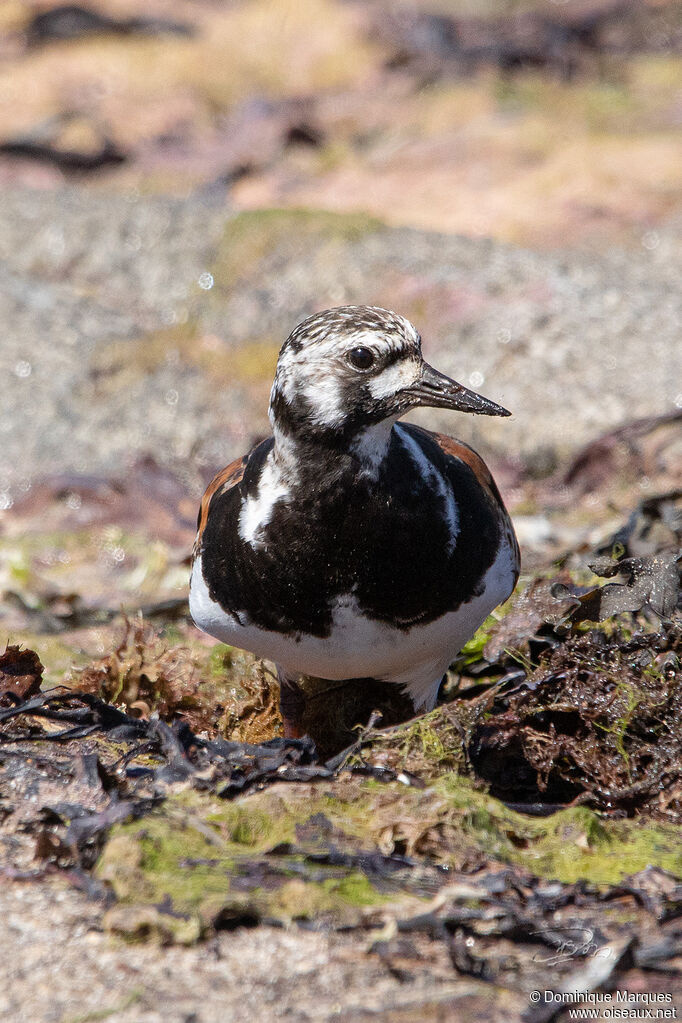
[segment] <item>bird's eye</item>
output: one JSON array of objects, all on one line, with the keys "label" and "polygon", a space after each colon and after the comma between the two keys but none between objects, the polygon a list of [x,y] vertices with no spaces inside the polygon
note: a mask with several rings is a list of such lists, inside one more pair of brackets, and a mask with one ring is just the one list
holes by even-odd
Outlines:
[{"label": "bird's eye", "polygon": [[353,367],[360,370],[367,370],[372,366],[375,360],[374,354],[368,347],[359,346],[350,350],[347,357]]}]

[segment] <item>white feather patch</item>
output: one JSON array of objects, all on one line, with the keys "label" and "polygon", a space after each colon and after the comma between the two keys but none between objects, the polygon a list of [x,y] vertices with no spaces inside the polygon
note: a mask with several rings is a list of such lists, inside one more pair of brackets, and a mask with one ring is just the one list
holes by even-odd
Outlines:
[{"label": "white feather patch", "polygon": [[230,614],[218,603],[211,598],[203,573],[201,555],[194,560],[190,582],[189,605],[191,616],[198,628],[210,635],[227,643],[235,643],[235,637],[243,636],[248,626],[248,619],[244,612],[239,612],[239,619],[234,615]]},{"label": "white feather patch", "polygon": [[256,494],[250,496],[243,502],[239,519],[239,536],[245,542],[257,547],[262,541],[260,535],[272,516],[274,508],[278,501],[285,500],[290,493],[289,488],[283,480],[278,467],[274,461],[269,458],[264,467],[259,481]]},{"label": "white feather patch", "polygon": [[390,444],[393,427],[398,417],[392,417],[376,425],[366,429],[353,440],[350,451],[363,463],[363,467],[372,474],[376,474],[386,455]]},{"label": "white feather patch", "polygon": [[336,375],[326,375],[318,374],[311,377],[307,377],[303,382],[299,382],[299,387],[306,400],[311,411],[310,417],[314,426],[341,426],[346,418],[347,412],[343,405],[339,383]]},{"label": "white feather patch", "polygon": [[420,365],[413,359],[403,358],[393,363],[368,382],[368,388],[373,398],[378,400],[395,394],[399,391],[415,383],[420,374]]}]

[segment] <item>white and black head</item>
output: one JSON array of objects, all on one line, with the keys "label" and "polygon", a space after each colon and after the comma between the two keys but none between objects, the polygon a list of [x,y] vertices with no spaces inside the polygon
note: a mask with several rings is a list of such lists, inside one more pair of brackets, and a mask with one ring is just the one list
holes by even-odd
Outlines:
[{"label": "white and black head", "polygon": [[270,416],[274,428],[298,438],[346,444],[369,427],[398,418],[417,406],[430,406],[488,415],[505,416],[511,413],[433,369],[422,358],[420,334],[407,319],[391,311],[371,306],[340,306],[309,316],[295,328],[280,351],[270,404]]}]

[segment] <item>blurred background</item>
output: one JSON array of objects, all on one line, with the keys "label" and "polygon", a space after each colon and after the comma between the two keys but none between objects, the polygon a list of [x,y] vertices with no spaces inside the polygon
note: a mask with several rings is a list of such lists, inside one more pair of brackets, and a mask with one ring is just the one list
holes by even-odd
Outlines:
[{"label": "blurred background", "polygon": [[182,608],[197,501],[210,475],[268,431],[267,399],[279,345],[301,317],[331,305],[354,301],[394,307],[417,324],[430,362],[514,411],[512,421],[423,412],[421,421],[472,441],[491,463],[515,514],[529,567],[608,528],[636,501],[679,480],[682,466],[681,224],[682,206],[682,4],[673,0],[415,0],[392,4],[383,0],[103,0],[67,5],[37,0],[4,0],[0,7],[0,352],[4,399],[0,408],[0,581],[3,621],[11,636],[52,635],[52,677],[76,659],[106,649],[105,623],[118,607]]}]

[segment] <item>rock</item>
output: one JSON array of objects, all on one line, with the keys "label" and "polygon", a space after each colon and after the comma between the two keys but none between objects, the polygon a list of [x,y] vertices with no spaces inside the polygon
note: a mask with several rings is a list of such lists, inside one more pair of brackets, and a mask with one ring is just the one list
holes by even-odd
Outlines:
[{"label": "rock", "polygon": [[15,701],[24,701],[40,692],[43,670],[43,666],[38,656],[34,651],[29,649],[23,650],[17,645],[7,645],[4,653],[0,655],[0,706],[10,705],[9,700],[13,697]]},{"label": "rock", "polygon": [[8,188],[1,197],[0,307],[5,333],[0,363],[8,381],[0,414],[0,499],[6,508],[35,477],[48,471],[111,472],[125,470],[135,458],[151,451],[160,464],[175,469],[198,492],[204,479],[270,429],[265,412],[278,346],[297,322],[312,311],[343,302],[369,302],[391,307],[412,318],[423,334],[425,355],[442,370],[512,409],[513,419],[501,421],[429,411],[414,416],[423,424],[459,435],[491,456],[566,457],[595,436],[625,420],[668,412],[681,400],[682,356],[678,334],[682,311],[680,251],[674,232],[660,232],[656,249],[639,253],[612,250],[604,255],[536,254],[495,242],[385,226],[365,216],[311,211],[261,211],[234,216],[219,202],[195,196],[185,200],[47,193]]}]

